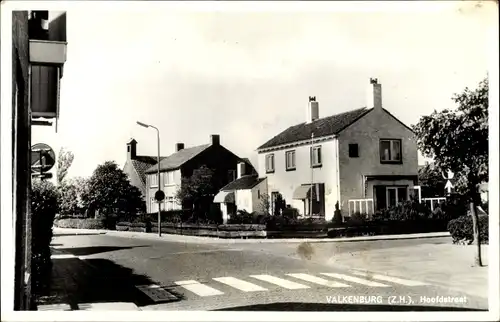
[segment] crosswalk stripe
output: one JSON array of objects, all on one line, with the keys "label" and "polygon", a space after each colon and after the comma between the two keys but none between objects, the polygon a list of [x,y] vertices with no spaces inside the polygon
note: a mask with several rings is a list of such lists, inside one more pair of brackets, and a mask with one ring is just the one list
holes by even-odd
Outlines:
[{"label": "crosswalk stripe", "polygon": [[178,281],[174,283],[200,296],[211,296],[220,295],[224,294],[224,293],[218,290],[208,286],[200,283],[194,280],[188,280],[184,281]]},{"label": "crosswalk stripe", "polygon": [[334,273],[320,273],[323,275],[347,281],[375,287],[388,287],[390,286],[384,284],[368,280],[363,279],[356,277],[342,274]]},{"label": "crosswalk stripe", "polygon": [[372,274],[368,272],[356,271],[354,274],[365,277],[390,282],[407,286],[418,286],[427,285],[429,284],[425,283],[419,281],[404,279],[378,274]]},{"label": "crosswalk stripe", "polygon": [[277,285],[287,289],[305,289],[310,287],[308,286],[294,282],[283,279],[269,275],[251,275],[251,277]]},{"label": "crosswalk stripe", "polygon": [[349,285],[338,282],[327,280],[322,278],[307,274],[301,273],[297,273],[295,274],[286,274],[289,276],[309,282],[325,286],[332,287],[350,287]]},{"label": "crosswalk stripe", "polygon": [[267,289],[249,282],[232,277],[221,277],[217,278],[212,278],[216,281],[226,284],[230,286],[238,289],[245,292],[262,291],[267,291]]}]

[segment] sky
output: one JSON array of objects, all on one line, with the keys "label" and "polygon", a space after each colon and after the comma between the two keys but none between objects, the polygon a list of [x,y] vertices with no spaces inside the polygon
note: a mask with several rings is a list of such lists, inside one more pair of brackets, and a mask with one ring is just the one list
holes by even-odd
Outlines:
[{"label": "sky", "polygon": [[33,127],[32,143],[44,142],[57,150],[64,146],[76,156],[67,177],[90,176],[98,164],[112,159],[122,167],[126,158],[126,144],[132,137],[138,141],[138,155],[156,155],[156,131],[136,125],[136,121],[153,124],[161,130],[161,155],[171,155],[177,142],[185,143],[186,147],[208,143],[210,134],[219,134],[223,145],[241,157],[248,157],[256,164],[256,148],[289,126],[304,122],[309,96],[316,96],[321,117],[365,106],[366,89],[372,76],[382,84],[383,106],[408,126],[417,123],[420,117],[442,109],[456,107],[450,97],[466,87],[474,87],[486,75],[489,65],[490,31],[496,24],[490,6],[474,7],[474,2],[458,4],[450,1],[440,9],[431,9],[431,3],[419,2],[422,10],[402,11],[381,9],[377,12],[335,11],[335,3],[331,3],[331,9],[283,10],[237,10],[212,10],[170,9],[157,2],[135,6],[95,6],[88,2],[83,6],[66,7],[68,48],[61,88],[61,111],[57,134],[54,127]]}]

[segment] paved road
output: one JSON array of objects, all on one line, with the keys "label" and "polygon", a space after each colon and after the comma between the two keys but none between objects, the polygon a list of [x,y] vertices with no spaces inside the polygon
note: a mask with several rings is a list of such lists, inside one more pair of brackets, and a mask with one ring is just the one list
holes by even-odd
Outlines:
[{"label": "paved road", "polygon": [[[455,308],[487,309],[487,300],[473,297],[460,292],[448,290],[406,277],[402,280],[393,277],[375,276],[361,276],[357,271],[324,264],[307,256],[315,246],[279,243],[267,244],[202,244],[170,242],[148,239],[127,238],[108,235],[89,234],[76,236],[61,235],[54,238],[53,245],[61,255],[55,255],[55,265],[65,265],[63,261],[81,262],[83,271],[89,269],[95,273],[86,273],[88,280],[86,294],[80,301],[133,301],[144,310],[308,310],[429,310],[441,307]],[[446,237],[432,239],[338,243],[330,245],[337,253],[374,248],[402,247],[419,243],[438,243],[449,242]],[[465,299],[465,303],[431,303],[436,296],[451,296],[458,300]],[[422,303],[423,297],[431,302]]]}]

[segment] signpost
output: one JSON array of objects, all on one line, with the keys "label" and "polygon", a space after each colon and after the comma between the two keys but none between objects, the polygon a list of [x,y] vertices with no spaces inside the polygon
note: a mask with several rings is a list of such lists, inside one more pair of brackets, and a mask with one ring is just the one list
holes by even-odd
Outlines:
[{"label": "signpost", "polygon": [[51,178],[52,174],[46,172],[52,169],[55,164],[56,157],[54,151],[51,147],[43,143],[39,143],[32,146],[31,151],[31,165],[32,175],[41,179]]},{"label": "signpost", "polygon": [[454,186],[451,182],[451,181],[454,177],[454,173],[451,171],[447,170],[446,176],[444,172],[442,174],[443,178],[447,181],[445,185],[445,189],[447,190],[449,196],[451,194],[451,190]]}]

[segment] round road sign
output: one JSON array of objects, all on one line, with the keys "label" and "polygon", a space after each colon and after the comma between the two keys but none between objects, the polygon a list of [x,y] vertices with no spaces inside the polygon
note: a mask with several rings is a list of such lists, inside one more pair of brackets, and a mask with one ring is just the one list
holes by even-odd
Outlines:
[{"label": "round road sign", "polygon": [[159,191],[156,191],[155,196],[155,200],[159,202],[163,201],[165,197],[165,193],[161,190],[157,190]]},{"label": "round road sign", "polygon": [[31,151],[31,165],[32,171],[37,172],[45,172],[51,170],[55,163],[56,157],[54,151],[51,147],[46,144],[39,143],[32,146]]}]

